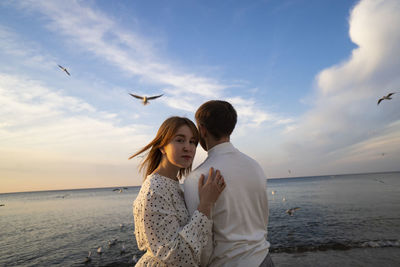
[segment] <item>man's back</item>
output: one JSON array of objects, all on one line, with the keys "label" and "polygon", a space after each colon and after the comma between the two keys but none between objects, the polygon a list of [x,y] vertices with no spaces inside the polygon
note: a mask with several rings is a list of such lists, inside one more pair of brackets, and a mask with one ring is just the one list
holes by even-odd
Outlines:
[{"label": "man's back", "polygon": [[197,169],[193,171],[185,181],[185,199],[188,209],[191,215],[196,210],[199,202],[197,183],[201,174],[207,175],[209,168],[219,169],[224,177],[227,186],[216,203],[212,211],[213,227],[213,248],[209,246],[202,256],[202,265],[205,265],[207,261],[210,266],[258,266],[263,260],[268,252],[269,244],[266,240],[268,219],[268,204],[266,188],[266,178],[261,168],[258,163],[233,147],[231,143],[227,142],[217,145],[208,151],[208,158]]}]

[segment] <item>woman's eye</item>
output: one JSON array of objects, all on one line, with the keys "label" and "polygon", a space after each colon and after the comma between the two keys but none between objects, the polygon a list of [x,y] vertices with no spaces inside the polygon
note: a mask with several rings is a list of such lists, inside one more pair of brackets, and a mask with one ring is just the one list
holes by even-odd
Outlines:
[{"label": "woman's eye", "polygon": [[180,143],[184,142],[184,140],[182,139],[176,139],[177,142]]},{"label": "woman's eye", "polygon": [[195,140],[191,140],[190,143],[191,144],[196,144],[196,141]]}]

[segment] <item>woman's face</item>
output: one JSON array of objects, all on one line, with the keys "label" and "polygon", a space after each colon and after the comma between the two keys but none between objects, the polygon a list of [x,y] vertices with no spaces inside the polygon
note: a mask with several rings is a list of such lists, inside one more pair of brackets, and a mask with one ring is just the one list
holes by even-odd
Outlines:
[{"label": "woman's face", "polygon": [[192,163],[195,155],[196,149],[196,141],[191,130],[187,125],[182,125],[175,134],[169,143],[163,147],[164,154],[169,162],[177,167],[182,168],[188,168]]}]

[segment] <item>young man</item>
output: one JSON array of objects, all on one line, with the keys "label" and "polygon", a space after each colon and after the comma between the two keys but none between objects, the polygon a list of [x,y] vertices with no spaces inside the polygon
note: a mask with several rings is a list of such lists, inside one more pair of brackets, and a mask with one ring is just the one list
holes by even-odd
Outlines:
[{"label": "young man", "polygon": [[213,208],[211,216],[213,221],[213,237],[209,237],[208,246],[201,255],[201,266],[245,266],[249,267],[258,266],[274,266],[268,253],[270,244],[266,239],[268,220],[268,203],[266,187],[266,177],[260,165],[254,160],[236,149],[230,142],[230,136],[237,122],[237,114],[232,105],[225,101],[213,100],[207,102],[200,106],[195,115],[197,126],[200,133],[200,144],[208,153],[207,159],[188,176],[184,183],[185,201],[190,214],[194,212],[199,204],[198,191],[198,179],[202,173],[206,176],[210,167],[220,170],[226,182],[226,187]]}]

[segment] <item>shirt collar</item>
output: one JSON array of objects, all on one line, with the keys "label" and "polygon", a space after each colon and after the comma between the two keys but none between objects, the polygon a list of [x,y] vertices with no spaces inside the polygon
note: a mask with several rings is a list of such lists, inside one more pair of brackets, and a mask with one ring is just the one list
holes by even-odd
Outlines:
[{"label": "shirt collar", "polygon": [[229,142],[226,142],[219,144],[213,147],[209,150],[208,151],[208,157],[215,155],[220,154],[231,152],[235,150],[234,146]]}]

